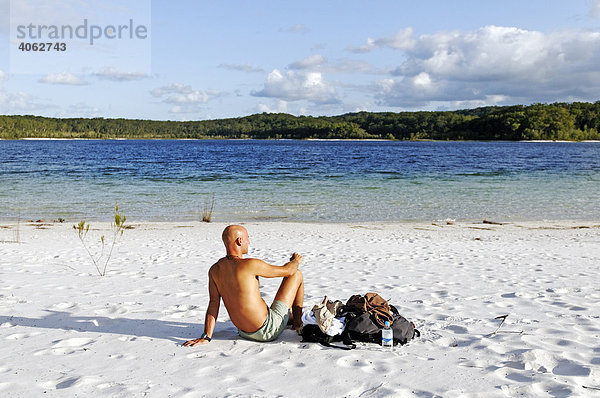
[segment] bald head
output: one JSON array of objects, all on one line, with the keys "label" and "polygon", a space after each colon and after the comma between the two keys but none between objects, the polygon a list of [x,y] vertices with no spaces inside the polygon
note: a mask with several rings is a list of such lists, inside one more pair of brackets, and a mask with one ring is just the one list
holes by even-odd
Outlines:
[{"label": "bald head", "polygon": [[248,246],[249,242],[247,230],[243,226],[237,225],[230,225],[224,229],[222,235],[222,239],[228,254],[238,255],[241,254],[246,254],[248,251]]},{"label": "bald head", "polygon": [[222,234],[222,239],[224,243],[226,246],[230,243],[234,241],[239,237],[242,237],[245,232],[247,235],[247,230],[243,227],[239,225],[228,225],[224,230]]}]

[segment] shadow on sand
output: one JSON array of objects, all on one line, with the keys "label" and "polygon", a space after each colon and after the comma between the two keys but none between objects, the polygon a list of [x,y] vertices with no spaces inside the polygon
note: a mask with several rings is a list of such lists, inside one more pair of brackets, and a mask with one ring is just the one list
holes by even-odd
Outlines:
[{"label": "shadow on sand", "polygon": [[30,318],[14,316],[0,316],[0,324],[7,323],[18,326],[37,328],[71,330],[83,332],[105,333],[164,339],[179,343],[200,336],[203,331],[203,325],[196,323],[188,323],[149,319],[111,318],[100,316],[75,316],[67,312],[47,310],[48,314],[40,318]]}]

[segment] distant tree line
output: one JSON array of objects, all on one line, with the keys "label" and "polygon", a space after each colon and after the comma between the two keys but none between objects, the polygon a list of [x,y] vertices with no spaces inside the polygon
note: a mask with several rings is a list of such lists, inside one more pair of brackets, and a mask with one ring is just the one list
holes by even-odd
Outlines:
[{"label": "distant tree line", "polygon": [[384,139],[409,140],[600,140],[600,101],[593,103],[562,103],[507,106],[496,106],[454,111],[386,112],[360,112],[328,117],[296,116],[280,113],[265,113],[236,118],[187,122],[93,118],[50,118],[35,116],[0,116],[0,139],[40,138],[137,139],[236,139],[243,138],[266,139]]}]

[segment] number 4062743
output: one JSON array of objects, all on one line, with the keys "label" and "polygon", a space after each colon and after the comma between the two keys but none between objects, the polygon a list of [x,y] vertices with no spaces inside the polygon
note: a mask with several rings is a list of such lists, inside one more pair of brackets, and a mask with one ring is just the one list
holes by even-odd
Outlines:
[{"label": "number 4062743", "polygon": [[50,42],[46,43],[33,43],[21,42],[18,48],[22,51],[32,51],[36,52],[51,51],[66,51],[67,48],[66,43],[59,43],[61,42],[54,43]]}]

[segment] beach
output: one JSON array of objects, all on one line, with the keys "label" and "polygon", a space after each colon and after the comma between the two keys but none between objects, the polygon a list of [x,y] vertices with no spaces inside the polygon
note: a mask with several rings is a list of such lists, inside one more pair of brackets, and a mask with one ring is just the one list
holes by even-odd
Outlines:
[{"label": "beach", "polygon": [[[133,396],[176,397],[274,396],[387,397],[499,397],[530,396],[543,397],[600,396],[600,222],[580,221],[511,222],[498,224],[457,222],[379,223],[319,223],[245,222],[250,235],[250,256],[282,266],[294,251],[304,255],[305,309],[321,301],[323,296],[344,301],[354,294],[377,292],[415,323],[422,336],[389,352],[374,344],[358,343],[356,350],[344,351],[304,342],[291,328],[273,343],[257,343],[241,339],[222,305],[212,343],[191,349],[180,344],[201,335],[208,298],[207,270],[224,252],[220,238],[224,223],[176,222],[132,222],[114,249],[104,277],[99,276],[70,222],[1,223],[0,237],[0,393],[3,397],[74,396],[129,397]],[[93,254],[98,251],[100,234],[111,241],[108,223],[93,223],[86,239]],[[273,301],[279,280],[261,279],[261,290],[267,304]],[[496,317],[507,315],[503,324]]]}]

